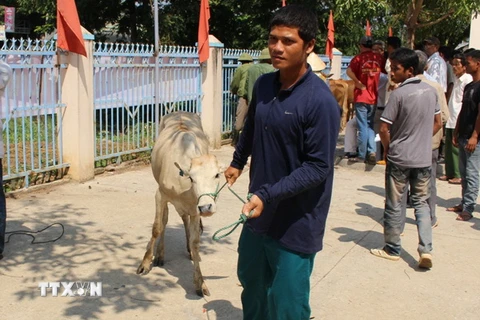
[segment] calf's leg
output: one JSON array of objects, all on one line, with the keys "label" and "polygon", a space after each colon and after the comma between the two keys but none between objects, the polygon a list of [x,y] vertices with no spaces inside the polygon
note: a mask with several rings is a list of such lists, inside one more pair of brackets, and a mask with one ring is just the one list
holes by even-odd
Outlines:
[{"label": "calf's leg", "polygon": [[191,257],[193,261],[194,267],[194,284],[197,295],[201,296],[208,295],[209,297],[210,293],[204,281],[203,276],[201,272],[200,265],[201,260],[199,254],[200,230],[200,216],[196,214],[191,216],[190,215],[189,236],[189,241],[191,253]]},{"label": "calf's leg", "polygon": [[[190,216],[188,214],[179,211],[180,214],[184,225],[185,232],[186,238],[186,242],[187,250],[191,258],[190,242],[189,231],[190,220]],[[178,212],[178,209],[177,210]]]},{"label": "calf's leg", "polygon": [[159,243],[157,247],[155,260],[154,263],[156,265],[163,265],[164,257],[164,238],[165,226],[168,220],[168,209],[166,201],[162,201],[162,197],[160,192],[158,189],[155,196],[156,208],[156,213],[155,218],[152,229],[152,236],[147,246],[147,250],[141,263],[137,269],[137,274],[148,274],[151,269],[151,264],[153,256],[153,251],[155,247],[156,240],[160,237]]}]

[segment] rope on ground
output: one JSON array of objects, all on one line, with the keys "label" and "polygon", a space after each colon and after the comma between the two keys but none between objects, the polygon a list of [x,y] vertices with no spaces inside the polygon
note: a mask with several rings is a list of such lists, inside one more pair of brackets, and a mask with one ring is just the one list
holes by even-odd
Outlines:
[{"label": "rope on ground", "polygon": [[[5,243],[7,243],[10,241],[10,237],[13,235],[26,235],[32,237],[31,245],[32,244],[42,244],[47,243],[54,242],[60,239],[64,234],[65,229],[62,223],[54,223],[42,229],[37,231],[19,230],[6,232],[5,234],[9,234]],[[50,228],[55,225],[60,225],[62,229],[61,235],[52,240],[42,241],[37,242],[36,243],[34,234],[38,234]]]},{"label": "rope on ground", "polygon": [[[249,214],[248,216],[242,213],[237,221],[231,224],[220,229],[213,234],[212,238],[214,241],[218,241],[228,236],[235,231],[237,227],[241,224],[243,224],[250,218],[253,213],[253,209]],[[246,202],[234,191],[229,187],[228,188],[241,202],[245,204]],[[219,235],[217,234],[229,229],[231,229],[229,231],[223,234]],[[252,196],[252,194],[248,194],[247,198],[247,202]]]}]

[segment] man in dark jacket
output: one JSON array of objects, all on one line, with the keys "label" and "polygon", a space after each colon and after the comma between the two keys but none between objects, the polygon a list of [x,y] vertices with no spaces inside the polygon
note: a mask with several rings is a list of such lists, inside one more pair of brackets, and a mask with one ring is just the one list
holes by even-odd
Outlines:
[{"label": "man in dark jacket", "polygon": [[245,125],[231,163],[224,175],[231,186],[240,175],[251,154],[249,193],[254,193],[241,211],[250,218],[244,227],[239,242],[238,276],[243,287],[242,300],[244,319],[254,320],[309,319],[311,310],[309,305],[310,279],[316,252],[321,251],[326,220],[331,199],[334,169],[334,156],[340,121],[340,109],[326,84],[314,74],[306,62],[308,56],[314,48],[317,19],[312,10],[299,5],[289,5],[278,10],[270,22],[269,50],[273,66],[279,71],[262,75],[256,82]]}]

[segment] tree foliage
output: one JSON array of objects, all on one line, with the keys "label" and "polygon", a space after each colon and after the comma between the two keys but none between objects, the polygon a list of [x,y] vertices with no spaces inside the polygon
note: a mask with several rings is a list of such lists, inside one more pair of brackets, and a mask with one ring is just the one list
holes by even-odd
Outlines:
[{"label": "tree foliage", "polygon": [[[316,52],[324,52],[329,11],[333,9],[335,26],[335,46],[349,56],[357,53],[357,44],[360,37],[365,34],[366,19],[371,22],[373,38],[385,40],[388,34],[388,28],[392,27],[395,35],[400,36],[406,45],[410,46],[429,35],[435,35],[446,44],[454,46],[463,40],[468,35],[471,13],[480,9],[480,0],[314,0],[287,0],[287,4],[301,3],[311,8],[318,15],[320,31],[317,40]],[[266,46],[269,21],[274,11],[281,6],[282,0],[252,0],[248,1],[228,0],[210,0],[211,17],[210,22],[210,33],[216,36],[226,47],[235,48],[261,49]],[[76,0],[80,21],[85,28],[95,34],[99,40],[103,40],[105,27],[133,42],[154,43],[152,0]],[[166,0],[159,3],[160,40],[162,44],[191,45],[196,44],[200,0]],[[53,31],[56,23],[56,0],[4,0],[5,5],[17,7],[17,12],[37,24],[33,36]]]}]

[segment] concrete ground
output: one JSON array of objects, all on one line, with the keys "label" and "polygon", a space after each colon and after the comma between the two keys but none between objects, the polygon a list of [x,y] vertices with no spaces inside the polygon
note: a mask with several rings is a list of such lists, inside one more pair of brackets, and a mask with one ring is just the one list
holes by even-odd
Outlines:
[{"label": "concrete ground", "polygon": [[[217,242],[211,241],[212,233],[238,219],[242,203],[227,190],[222,191],[219,201],[219,210],[214,216],[203,220],[205,228],[201,244],[202,270],[212,296],[200,298],[194,292],[192,263],[187,256],[183,225],[172,207],[166,233],[165,267],[155,268],[145,277],[134,273],[143,256],[153,223],[155,182],[148,166],[140,166],[121,172],[105,173],[86,183],[69,182],[19,193],[7,200],[8,216],[7,231],[25,229],[36,231],[54,223],[61,223],[65,228],[65,234],[55,243],[31,244],[31,238],[23,235],[12,236],[6,247],[4,259],[0,261],[1,303],[0,319],[224,319],[233,320],[242,319],[240,296],[241,292],[236,275],[237,245],[239,229],[226,239]],[[408,214],[401,259],[395,262],[379,259],[369,253],[370,248],[381,247],[383,243],[382,222],[384,199],[383,167],[367,168],[361,164],[349,165],[340,160],[336,169],[334,191],[324,242],[324,250],[317,254],[311,282],[312,317],[318,319],[477,319],[480,299],[480,222],[478,211],[470,222],[455,222],[455,214],[446,212],[444,208],[457,204],[461,193],[460,186],[438,181],[438,226],[434,231],[434,266],[429,272],[417,269],[417,234],[412,209]],[[40,296],[39,282],[53,282],[58,281],[77,282],[102,281],[103,297],[53,297],[49,290],[46,297]],[[55,239],[62,231],[58,224],[36,236],[36,241]],[[233,188],[240,194],[246,196],[249,172],[245,172]],[[223,163],[228,164],[233,150],[229,145],[214,152]]]}]

